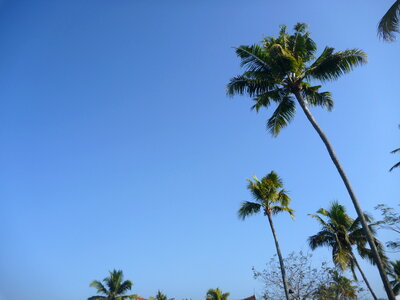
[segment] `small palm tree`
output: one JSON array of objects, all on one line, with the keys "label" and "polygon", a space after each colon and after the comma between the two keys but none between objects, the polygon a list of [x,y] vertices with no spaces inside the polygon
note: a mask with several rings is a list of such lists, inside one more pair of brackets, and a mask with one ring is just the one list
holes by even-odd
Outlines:
[{"label": "small palm tree", "polygon": [[388,41],[392,41],[396,39],[395,33],[398,33],[400,29],[400,18],[399,20],[400,14],[400,0],[396,0],[394,3],[385,14],[380,21],[378,25],[378,33],[384,40]]},{"label": "small palm tree", "polygon": [[256,201],[257,202],[252,202],[246,201],[242,203],[238,213],[239,217],[243,220],[247,217],[262,211],[268,219],[274,239],[277,253],[279,260],[282,276],[282,280],[286,297],[287,300],[289,300],[289,293],[284,264],[279,244],[272,217],[274,215],[283,212],[287,212],[294,218],[293,211],[289,206],[290,200],[291,200],[287,193],[283,188],[283,183],[280,177],[273,171],[272,171],[260,180],[254,176],[253,180],[249,180],[248,188]]},{"label": "small palm tree", "polygon": [[210,289],[207,291],[206,298],[208,300],[227,300],[230,294],[229,292],[225,293],[221,293],[223,292],[218,288],[214,289]]},{"label": "small palm tree", "polygon": [[318,289],[314,295],[313,299],[318,300],[347,300],[358,299],[357,296],[358,287],[355,285],[353,285],[353,281],[343,276],[335,269],[332,273],[332,281],[327,285],[321,285]]},{"label": "small palm tree", "polygon": [[390,282],[392,286],[394,294],[399,296],[400,292],[400,260],[398,260],[394,262],[389,263],[391,264],[391,269],[389,273],[389,277],[390,276],[392,280]]},{"label": "small palm tree", "polygon": [[267,108],[274,103],[278,105],[267,122],[267,127],[273,136],[277,136],[281,130],[294,118],[296,110],[296,100],[323,142],[345,186],[352,201],[366,235],[387,294],[390,300],[396,299],[390,286],[384,266],[380,260],[379,253],[375,246],[373,236],[369,230],[358,200],[329,140],[308,108],[318,106],[330,111],[333,107],[333,100],[330,92],[320,92],[321,85],[311,85],[316,80],[324,82],[338,79],[342,75],[351,71],[355,67],[366,63],[367,57],[363,51],[358,49],[350,49],[335,52],[333,47],[326,47],[318,57],[314,58],[317,50],[316,44],[310,37],[306,24],[299,23],[294,26],[294,34],[288,34],[286,26],[282,26],[278,37],[268,37],[263,40],[261,45],[242,46],[236,47],[236,53],[241,60],[241,65],[245,70],[243,74],[232,78],[226,87],[228,96],[239,95],[249,95],[256,103],[251,107],[258,112],[262,107]]},{"label": "small palm tree", "polygon": [[93,296],[88,298],[88,300],[101,300],[99,299],[114,300],[136,299],[137,295],[123,295],[128,291],[132,289],[133,283],[129,280],[123,280],[123,272],[120,270],[114,270],[109,272],[109,276],[103,279],[104,285],[99,281],[95,280],[89,286],[96,288],[98,294],[102,294],[105,296]]},{"label": "small palm tree", "polygon": [[163,293],[159,290],[158,289],[157,295],[154,297],[150,297],[151,300],[174,300],[174,298],[168,298],[166,294]]},{"label": "small palm tree", "polygon": [[[316,248],[326,246],[332,249],[332,258],[335,265],[344,271],[349,267],[353,274],[355,280],[357,280],[355,273],[355,267],[358,269],[373,297],[376,300],[378,299],[375,294],[370,285],[353,252],[353,246],[355,246],[360,256],[367,259],[373,263],[374,261],[370,249],[366,248],[367,240],[358,219],[354,220],[348,216],[345,207],[334,201],[328,210],[322,208],[317,211],[317,215],[309,215],[316,219],[320,224],[322,228],[317,234],[309,237],[309,244],[312,250],[315,250]],[[383,245],[375,238],[375,243],[381,254],[382,261],[386,261],[383,251]],[[370,224],[370,228],[371,232],[375,233],[374,224]],[[369,216],[365,215],[368,221],[371,220]]]}]

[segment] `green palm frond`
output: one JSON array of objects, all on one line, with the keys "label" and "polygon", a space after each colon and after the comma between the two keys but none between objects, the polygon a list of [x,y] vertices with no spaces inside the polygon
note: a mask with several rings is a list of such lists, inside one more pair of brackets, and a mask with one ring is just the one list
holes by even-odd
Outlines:
[{"label": "green palm frond", "polygon": [[332,246],[335,242],[335,237],[333,233],[329,230],[324,229],[320,231],[315,235],[311,236],[308,238],[308,242],[311,249],[314,250],[317,248],[326,246],[328,247],[332,247]]},{"label": "green palm frond", "polygon": [[306,78],[312,78],[317,79],[322,81],[331,80],[335,80],[344,74],[350,72],[354,67],[365,64],[367,61],[367,55],[362,50],[358,49],[349,49],[342,51],[334,52],[334,48],[326,47],[320,56],[305,72]]},{"label": "green palm frond", "polygon": [[307,83],[304,83],[302,88],[302,92],[303,96],[308,104],[312,106],[318,106],[323,107],[330,111],[333,109],[334,104],[331,93],[326,91],[327,92],[320,92],[318,91],[321,86],[311,86]]},{"label": "green palm frond", "polygon": [[294,210],[286,206],[272,206],[271,209],[272,214],[275,215],[280,213],[285,212],[289,213],[293,220],[295,218],[294,214]]},{"label": "green palm frond", "polygon": [[400,14],[400,1],[396,0],[394,3],[385,14],[380,21],[378,25],[378,33],[384,40],[388,41],[392,41],[396,39],[395,33],[399,33],[400,18],[399,20]]},{"label": "green palm frond", "polygon": [[252,202],[246,201],[242,203],[240,208],[238,212],[238,217],[243,220],[247,217],[257,213],[260,212],[261,206],[260,204]]},{"label": "green palm frond", "polygon": [[133,284],[130,280],[125,280],[127,281],[122,282],[119,286],[117,290],[118,295],[119,294],[122,294],[126,292],[132,288]]},{"label": "green palm frond", "polygon": [[270,83],[264,80],[244,75],[233,77],[230,81],[227,86],[227,95],[231,96],[247,94],[251,96],[251,97],[266,93],[270,91],[271,87]]},{"label": "green palm frond", "polygon": [[97,289],[97,293],[106,294],[104,295],[109,295],[109,292],[108,291],[100,281],[95,280],[91,282],[89,286],[92,287],[93,287]]},{"label": "green palm frond", "polygon": [[246,70],[251,72],[258,71],[271,72],[271,68],[268,64],[269,57],[268,53],[266,53],[262,47],[257,44],[253,44],[255,45],[247,46],[243,45],[238,47],[234,47],[236,51],[237,56],[241,58],[241,67],[245,68]]},{"label": "green palm frond", "polygon": [[296,105],[293,99],[290,95],[284,95],[280,101],[272,116],[268,119],[267,124],[267,128],[273,136],[277,136],[282,129],[287,126],[294,117],[296,109]]}]

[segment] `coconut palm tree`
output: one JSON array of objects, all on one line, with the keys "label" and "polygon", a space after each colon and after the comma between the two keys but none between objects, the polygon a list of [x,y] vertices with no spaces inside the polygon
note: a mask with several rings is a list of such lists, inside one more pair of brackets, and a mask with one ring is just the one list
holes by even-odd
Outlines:
[{"label": "coconut palm tree", "polygon": [[385,14],[380,21],[378,25],[378,33],[384,40],[388,41],[392,41],[396,39],[395,33],[398,33],[400,29],[400,18],[399,20],[400,14],[400,0],[396,0],[394,3]]},{"label": "coconut palm tree", "polygon": [[321,285],[316,292],[313,297],[313,299],[318,300],[346,300],[357,299],[357,293],[358,287],[355,285],[353,285],[353,281],[343,276],[335,269],[332,273],[332,281],[327,285]]},{"label": "coconut palm tree", "polygon": [[394,294],[399,296],[400,292],[400,260],[398,260],[394,262],[389,263],[391,264],[391,271],[390,269],[389,275],[392,279],[390,282],[392,286]]},{"label": "coconut palm tree", "polygon": [[206,300],[227,300],[230,294],[229,292],[225,293],[221,293],[223,292],[218,288],[214,289],[209,289],[207,292],[206,296]]},{"label": "coconut palm tree", "polygon": [[272,171],[260,180],[255,176],[253,176],[253,180],[248,179],[249,182],[248,187],[256,202],[252,202],[246,201],[242,203],[238,213],[239,218],[243,220],[247,217],[262,211],[267,218],[274,238],[276,249],[279,260],[282,276],[282,280],[286,297],[287,300],[289,300],[289,293],[284,264],[273,221],[272,216],[279,213],[286,212],[290,214],[294,218],[293,211],[289,206],[290,200],[291,200],[283,186],[282,179],[273,171]]},{"label": "coconut palm tree", "polygon": [[123,272],[120,270],[114,270],[109,272],[109,276],[103,279],[104,285],[99,281],[95,280],[89,286],[96,288],[98,294],[102,294],[105,296],[93,296],[88,298],[88,300],[101,300],[99,299],[114,300],[136,299],[137,295],[123,295],[128,291],[132,289],[133,283],[129,280],[124,280]]},{"label": "coconut palm tree", "polygon": [[[353,246],[355,246],[360,256],[374,263],[370,249],[366,248],[367,241],[364,232],[360,226],[359,219],[354,220],[348,216],[344,206],[335,201],[331,205],[328,210],[322,208],[317,211],[318,215],[310,214],[310,216],[316,219],[321,224],[321,230],[315,235],[309,237],[309,245],[313,251],[317,248],[326,246],[332,249],[332,257],[334,264],[342,270],[349,268],[352,272],[355,280],[357,280],[354,268],[358,269],[373,297],[376,300],[378,299],[371,287],[353,252]],[[386,262],[386,258],[384,254],[382,244],[375,238],[375,243],[380,252],[382,260]],[[370,224],[370,231],[375,233],[374,224]],[[371,221],[370,217],[364,214],[369,223]]]},{"label": "coconut palm tree", "polygon": [[367,59],[366,54],[360,49],[351,49],[335,52],[333,47],[326,47],[319,56],[315,59],[317,47],[315,43],[310,37],[306,24],[298,23],[294,28],[294,34],[287,33],[286,26],[282,26],[278,37],[265,37],[261,44],[236,47],[236,53],[241,60],[241,65],[245,70],[243,74],[232,78],[227,86],[227,95],[232,96],[237,94],[250,96],[256,103],[251,107],[258,112],[263,107],[267,108],[274,102],[277,106],[267,122],[267,127],[273,136],[277,136],[281,130],[294,118],[296,109],[296,100],[323,142],[346,187],[366,234],[384,286],[390,300],[395,299],[383,265],[380,259],[378,251],[375,246],[373,236],[369,231],[368,226],[357,198],[343,169],[327,137],[311,113],[309,107],[319,106],[330,111],[333,107],[333,100],[330,92],[320,92],[321,85],[314,86],[309,82],[316,80],[325,81],[336,80],[342,75],[349,72],[355,67],[366,63]]}]

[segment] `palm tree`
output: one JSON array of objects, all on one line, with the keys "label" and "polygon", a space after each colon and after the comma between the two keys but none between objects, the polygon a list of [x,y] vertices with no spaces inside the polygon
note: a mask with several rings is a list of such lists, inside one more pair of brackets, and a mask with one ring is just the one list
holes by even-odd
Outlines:
[{"label": "palm tree", "polygon": [[326,47],[319,57],[315,59],[315,55],[317,48],[315,43],[310,37],[306,24],[298,23],[294,28],[294,35],[287,34],[286,26],[282,26],[278,38],[270,37],[264,38],[261,45],[242,46],[236,47],[236,53],[241,60],[241,66],[246,69],[243,74],[232,78],[227,86],[227,92],[229,96],[246,94],[253,98],[255,104],[251,107],[258,112],[262,107],[268,108],[272,103],[276,103],[277,107],[267,122],[267,127],[273,136],[277,136],[281,130],[294,118],[296,107],[295,99],[322,140],[346,187],[364,229],[386,291],[390,300],[395,299],[383,265],[380,259],[378,251],[375,246],[373,237],[369,229],[358,201],[347,177],[328,139],[309,110],[309,106],[319,106],[325,108],[329,111],[333,108],[333,100],[330,92],[320,92],[321,85],[314,86],[309,83],[314,80],[326,81],[338,79],[342,75],[349,72],[355,67],[367,63],[366,54],[357,48],[334,52],[334,48]]},{"label": "palm tree", "polygon": [[230,294],[229,292],[225,293],[221,293],[223,292],[218,288],[214,289],[210,289],[207,291],[206,298],[208,300],[227,300]]},{"label": "palm tree", "polygon": [[[353,274],[355,280],[357,280],[354,269],[356,267],[359,271],[372,295],[375,300],[378,299],[375,294],[370,285],[353,252],[353,246],[355,246],[360,256],[369,260],[374,263],[370,249],[366,248],[367,241],[364,232],[360,226],[359,219],[354,220],[348,216],[345,207],[334,201],[328,210],[322,208],[317,211],[318,215],[309,214],[320,223],[322,228],[317,234],[309,237],[309,244],[312,250],[315,250],[316,248],[326,246],[332,249],[332,257],[334,264],[342,270],[345,270],[349,267]],[[386,261],[383,251],[383,245],[375,238],[375,243],[380,252],[382,260]],[[369,224],[370,231],[375,233],[374,224]],[[371,221],[370,217],[364,214],[369,222]]]},{"label": "palm tree", "polygon": [[389,263],[391,264],[391,271],[390,269],[389,275],[392,279],[390,282],[392,286],[394,294],[399,296],[400,292],[400,260],[398,260],[394,262]]},{"label": "palm tree", "polygon": [[332,282],[328,286],[324,285],[321,285],[315,294],[313,299],[318,300],[337,300],[342,299],[344,300],[357,299],[357,294],[358,286],[353,285],[353,281],[343,276],[335,269],[332,273]]},{"label": "palm tree", "polygon": [[174,298],[168,298],[166,294],[163,293],[159,290],[158,289],[157,295],[154,297],[150,297],[150,299],[159,300],[174,300]]},{"label": "palm tree", "polygon": [[385,14],[380,21],[378,25],[378,33],[383,39],[387,41],[391,41],[395,40],[395,33],[398,33],[400,29],[400,18],[399,20],[400,14],[400,0],[396,0],[394,3]]},{"label": "palm tree", "polygon": [[248,187],[256,202],[252,202],[246,201],[242,203],[238,213],[239,217],[243,220],[250,215],[258,213],[262,210],[263,214],[268,217],[269,223],[275,242],[276,249],[279,260],[282,276],[282,280],[286,297],[287,300],[289,300],[289,293],[285,270],[282,256],[275,229],[273,222],[272,215],[273,215],[283,212],[287,212],[294,218],[293,211],[289,206],[290,200],[291,200],[287,193],[283,188],[283,183],[280,177],[273,171],[272,171],[260,180],[257,177],[253,176],[253,180],[248,179],[249,182]]},{"label": "palm tree", "polygon": [[121,270],[114,270],[109,272],[109,276],[103,279],[104,285],[99,281],[95,280],[89,286],[96,288],[98,294],[102,294],[105,296],[93,296],[88,298],[88,300],[101,300],[99,299],[114,300],[136,299],[137,295],[123,295],[129,290],[131,290],[133,283],[129,280],[123,281],[124,276]]}]

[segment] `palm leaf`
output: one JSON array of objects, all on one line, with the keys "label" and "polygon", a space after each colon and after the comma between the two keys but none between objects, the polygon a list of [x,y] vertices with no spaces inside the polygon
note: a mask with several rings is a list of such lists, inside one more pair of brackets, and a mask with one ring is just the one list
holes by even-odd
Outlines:
[{"label": "palm leaf", "polygon": [[293,99],[290,95],[284,95],[281,100],[279,104],[275,110],[272,116],[268,119],[267,124],[267,128],[275,138],[279,134],[280,130],[287,126],[294,116],[295,115],[296,107],[295,103]]},{"label": "palm leaf", "polygon": [[243,220],[247,217],[257,213],[260,211],[261,205],[257,203],[246,201],[242,203],[240,208],[238,212],[238,217]]},{"label": "palm leaf", "polygon": [[308,84],[304,83],[303,86],[302,92],[303,96],[308,104],[312,106],[318,106],[323,107],[330,111],[333,109],[334,104],[332,96],[330,92],[320,92],[318,91],[321,86],[311,86]]},{"label": "palm leaf", "polygon": [[399,28],[400,6],[400,1],[398,0],[394,2],[394,3],[385,14],[380,21],[378,25],[378,33],[383,39],[387,41],[391,41],[395,40],[395,33],[399,32]]},{"label": "palm leaf", "polygon": [[367,55],[362,50],[358,49],[350,49],[343,51],[339,51],[334,53],[334,48],[326,47],[318,59],[306,70],[305,75],[308,78],[312,78],[317,79],[322,81],[331,80],[335,80],[344,74],[350,72],[354,67],[365,64],[367,61]]}]

